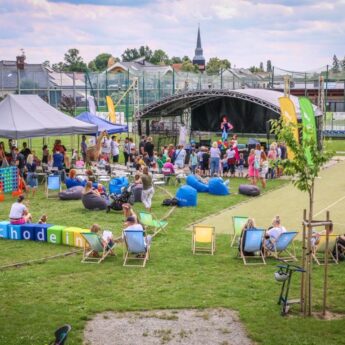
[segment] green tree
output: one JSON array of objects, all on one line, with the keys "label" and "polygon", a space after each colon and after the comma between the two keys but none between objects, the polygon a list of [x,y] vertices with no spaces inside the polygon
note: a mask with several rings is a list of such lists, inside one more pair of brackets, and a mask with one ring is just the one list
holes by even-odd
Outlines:
[{"label": "green tree", "polygon": [[340,66],[339,61],[336,55],[334,54],[333,58],[332,67],[332,72],[334,73],[338,73],[340,70]]},{"label": "green tree", "polygon": [[199,71],[198,65],[194,65],[191,61],[184,60],[182,63],[181,71],[185,72],[189,72],[198,73]]},{"label": "green tree", "polygon": [[182,63],[186,61],[188,62],[192,62],[192,61],[189,57],[185,55],[185,56],[182,57]]},{"label": "green tree", "polygon": [[268,72],[272,72],[272,65],[271,60],[267,60],[266,67],[266,71]]},{"label": "green tree", "polygon": [[167,53],[160,49],[154,51],[150,60],[151,63],[158,65],[168,65],[170,62],[169,58],[167,54]]},{"label": "green tree", "polygon": [[52,69],[57,72],[61,72],[65,70],[65,64],[62,62],[58,62],[60,63],[56,63],[52,65]]},{"label": "green tree", "polygon": [[127,48],[121,56],[122,57],[122,61],[131,61],[140,57],[145,57],[146,62],[147,61],[150,61],[152,57],[153,53],[151,49],[147,46],[140,46],[139,49],[135,48]]},{"label": "green tree", "polygon": [[[112,56],[111,54],[107,53],[104,53],[97,55],[94,59],[89,62],[88,66],[91,71],[97,71],[101,72],[105,70],[108,66],[108,61]],[[119,61],[119,59],[118,58],[114,58],[115,61]]]},{"label": "green tree", "polygon": [[255,73],[260,72],[261,71],[259,67],[253,66],[252,66],[249,68],[250,72]]},{"label": "green tree", "polygon": [[170,61],[172,63],[170,64],[175,64],[182,63],[182,59],[179,57],[177,57],[173,56]]},{"label": "green tree", "polygon": [[222,60],[216,57],[212,57],[214,58],[210,58],[206,66],[206,72],[209,74],[219,74],[220,71],[225,69],[229,69],[231,67],[231,63],[226,59],[222,59]]},{"label": "green tree", "polygon": [[[312,226],[315,190],[315,181],[318,176],[320,171],[323,166],[332,156],[332,152],[327,152],[324,148],[320,150],[312,135],[309,136],[300,143],[296,140],[293,133],[294,125],[284,123],[282,120],[271,120],[271,125],[272,131],[277,137],[278,141],[285,142],[287,146],[293,154],[293,158],[283,160],[281,163],[284,169],[284,174],[293,177],[292,182],[295,187],[304,192],[308,193],[309,200],[307,244],[309,249],[306,256],[310,261],[306,263],[307,273],[305,292],[312,287],[306,285],[311,284],[311,263],[310,246],[312,234]],[[304,310],[311,309],[311,296],[307,293],[303,296],[309,296],[305,300]],[[298,124],[298,129],[302,132],[302,124]],[[312,164],[308,161],[308,156],[311,160]],[[306,152],[310,152],[311,155],[306,155]]]},{"label": "green tree", "polygon": [[345,72],[345,55],[344,58],[341,63],[342,71]]},{"label": "green tree", "polygon": [[264,72],[262,71],[264,71],[264,66],[263,62],[260,62],[260,67],[259,65],[260,71]]},{"label": "green tree", "polygon": [[67,52],[64,56],[64,69],[65,71],[74,72],[83,72],[87,70],[87,66],[80,55],[79,54],[79,50],[74,48],[67,50]]}]

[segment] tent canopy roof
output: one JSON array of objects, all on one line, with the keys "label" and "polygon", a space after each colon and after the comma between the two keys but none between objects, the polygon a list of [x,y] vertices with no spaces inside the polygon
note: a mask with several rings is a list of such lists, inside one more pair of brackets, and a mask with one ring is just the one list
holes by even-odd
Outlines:
[{"label": "tent canopy roof", "polygon": [[87,134],[96,133],[98,129],[96,125],[87,124],[63,113],[48,104],[37,95],[8,95],[0,104],[0,137],[17,139],[24,138],[51,136],[57,136],[75,134]]},{"label": "tent canopy roof", "polygon": [[112,134],[126,132],[128,129],[127,125],[115,124],[108,121],[92,114],[88,112],[84,112],[79,115],[75,118],[77,119],[84,122],[96,125],[98,126],[98,132],[101,132],[105,130],[109,133],[107,134]]}]

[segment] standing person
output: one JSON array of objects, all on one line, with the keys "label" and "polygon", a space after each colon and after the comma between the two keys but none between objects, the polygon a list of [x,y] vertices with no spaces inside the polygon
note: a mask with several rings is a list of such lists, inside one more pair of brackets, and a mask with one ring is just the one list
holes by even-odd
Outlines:
[{"label": "standing person", "polygon": [[112,140],[110,139],[109,135],[105,130],[105,135],[102,140],[102,146],[101,153],[105,159],[109,162],[109,160],[111,152],[111,144]]},{"label": "standing person", "polygon": [[152,177],[149,173],[149,169],[146,165],[143,169],[143,172],[141,178],[143,186],[142,197],[142,201],[146,209],[150,212],[151,212],[152,200],[154,194],[154,190],[153,186]]},{"label": "standing person", "polygon": [[182,145],[178,145],[177,149],[175,152],[175,160],[174,164],[178,167],[176,168],[183,169],[184,167],[184,165],[186,157],[186,152]]},{"label": "standing person", "polygon": [[31,155],[31,150],[27,147],[27,143],[25,142],[23,142],[23,147],[21,151],[20,152],[24,155],[25,159],[26,161],[28,156],[30,153]]},{"label": "standing person", "polygon": [[86,164],[87,156],[87,151],[86,136],[84,135],[83,134],[82,139],[80,146],[82,157],[83,160]]},{"label": "standing person", "polygon": [[221,125],[220,127],[222,131],[222,142],[227,141],[228,137],[228,133],[230,129],[231,131],[233,128],[232,124],[229,122],[226,116],[223,116],[222,119]]},{"label": "standing person", "polygon": [[23,177],[24,177],[24,170],[26,162],[25,157],[23,154],[24,153],[19,152],[18,148],[16,148],[14,149],[15,155],[15,164],[19,170],[20,176]]},{"label": "standing person", "polygon": [[220,162],[221,151],[219,150],[217,142],[213,142],[212,146],[210,150],[210,165],[211,173],[210,171],[211,177],[215,175],[213,174],[219,174],[219,170]]},{"label": "standing person", "polygon": [[144,148],[146,143],[146,139],[147,139],[145,135],[142,135],[141,138],[141,140],[139,144],[139,154],[143,155],[145,151],[144,152]]},{"label": "standing person", "polygon": [[264,151],[261,152],[260,170],[260,180],[263,188],[266,188],[266,176],[268,173],[268,162],[267,157]]},{"label": "standing person", "polygon": [[64,158],[64,157],[61,152],[57,149],[53,155],[53,167],[58,168],[59,171],[63,170]]},{"label": "standing person", "polygon": [[244,158],[243,153],[240,153],[239,156],[238,169],[239,173],[238,175],[239,177],[243,177],[244,165],[245,161]]},{"label": "standing person", "polygon": [[5,149],[4,144],[4,142],[0,142],[0,169],[3,163],[6,159]]},{"label": "standing person", "polygon": [[154,148],[154,144],[152,142],[152,137],[148,137],[146,142],[144,146],[144,153],[145,151],[148,155],[151,162],[153,158]]},{"label": "standing person", "polygon": [[238,138],[237,134],[234,134],[231,141],[231,144],[235,152],[235,156],[236,162],[238,162],[240,158],[239,155],[238,146],[238,142],[237,138]]},{"label": "standing person", "polygon": [[277,153],[275,143],[271,143],[269,151],[268,154],[267,158],[268,157],[269,172],[269,176],[272,180],[274,178],[275,172],[275,166],[277,157]]},{"label": "standing person", "polygon": [[207,147],[204,147],[203,150],[202,158],[201,169],[203,171],[203,175],[206,176],[210,175],[209,174],[210,156],[209,152]]},{"label": "standing person", "polygon": [[47,164],[48,166],[49,159],[50,153],[49,155],[49,150],[47,145],[44,145],[42,149],[42,164]]},{"label": "standing person", "polygon": [[198,157],[195,151],[195,149],[192,149],[192,151],[190,157],[190,169],[193,175],[194,173],[195,175],[195,171],[198,166]]},{"label": "standing person", "polygon": [[123,151],[124,157],[124,161],[126,166],[129,160],[129,156],[131,152],[130,148],[130,144],[129,139],[130,138],[126,137],[124,143]]},{"label": "standing person", "polygon": [[36,164],[34,161],[34,156],[33,154],[29,154],[27,158],[26,166],[27,172],[27,178],[26,182],[28,187],[32,190],[32,196],[34,196],[37,188],[38,186],[38,180],[36,172]]},{"label": "standing person", "polygon": [[236,153],[232,146],[231,145],[227,151],[226,150],[227,157],[227,161],[231,177],[235,177],[235,173],[236,157]]},{"label": "standing person", "polygon": [[251,149],[248,158],[248,177],[250,178],[251,184],[256,185],[256,178],[254,166],[255,156],[255,150],[253,149]]},{"label": "standing person", "polygon": [[111,146],[111,151],[112,159],[113,163],[118,163],[119,157],[119,144],[116,138],[117,137],[113,135],[111,138],[112,139]]}]

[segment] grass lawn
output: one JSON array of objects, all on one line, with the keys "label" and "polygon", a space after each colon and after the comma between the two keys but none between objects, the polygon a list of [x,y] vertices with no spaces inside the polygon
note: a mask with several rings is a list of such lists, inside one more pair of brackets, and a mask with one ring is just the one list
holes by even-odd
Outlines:
[{"label": "grass lawn", "polygon": [[[229,236],[217,234],[217,248],[215,256],[193,256],[191,252],[191,233],[185,230],[186,226],[193,221],[245,200],[244,196],[234,194],[224,197],[198,194],[199,207],[178,209],[170,216],[167,234],[158,235],[153,241],[151,259],[144,270],[122,267],[122,251],[118,249],[118,257],[110,258],[100,265],[80,264],[81,254],[21,267],[0,271],[0,344],[48,344],[56,327],[69,322],[73,327],[67,344],[82,344],[84,324],[97,313],[105,311],[145,310],[171,308],[197,308],[224,307],[237,310],[251,338],[258,343],[270,345],[277,344],[289,345],[302,344],[343,344],[345,337],[344,320],[323,321],[312,318],[303,319],[297,316],[281,317],[277,300],[281,286],[273,278],[276,262],[270,259],[266,266],[244,266],[241,259],[236,258],[237,248],[229,249]],[[30,209],[36,221],[42,213],[48,213],[49,223],[83,227],[88,227],[97,221],[104,229],[110,229],[116,234],[121,234],[122,214],[85,211],[79,201],[61,201],[44,199],[41,187],[40,193],[30,201]],[[60,246],[43,243],[4,240],[0,241],[0,265],[71,251],[71,247]],[[345,265],[341,264],[330,267],[329,298],[330,309],[335,312],[345,313]],[[313,291],[315,310],[321,310],[323,269],[314,266]],[[166,196],[163,192],[156,190],[153,211],[160,217],[170,209],[159,206]],[[6,219],[12,202],[10,196],[0,206],[0,219]],[[297,275],[292,284],[291,297],[298,297],[299,280]],[[275,180],[268,183],[269,189],[281,186],[285,182]],[[235,193],[242,180],[231,181],[231,189]],[[142,205],[135,205],[137,211],[142,210]],[[231,227],[231,219],[224,219]],[[169,190],[174,193],[175,187],[171,186]]]}]

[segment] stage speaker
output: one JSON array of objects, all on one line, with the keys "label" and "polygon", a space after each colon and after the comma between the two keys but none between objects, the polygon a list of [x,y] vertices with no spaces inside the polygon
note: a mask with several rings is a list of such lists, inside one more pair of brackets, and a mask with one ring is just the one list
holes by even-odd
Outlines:
[{"label": "stage speaker", "polygon": [[138,134],[140,136],[142,136],[142,129],[141,124],[142,126],[141,121],[142,120],[138,120],[137,122]]},{"label": "stage speaker", "polygon": [[145,121],[146,127],[146,134],[145,132],[146,136],[148,136],[150,135],[150,124],[149,120],[147,120]]}]

